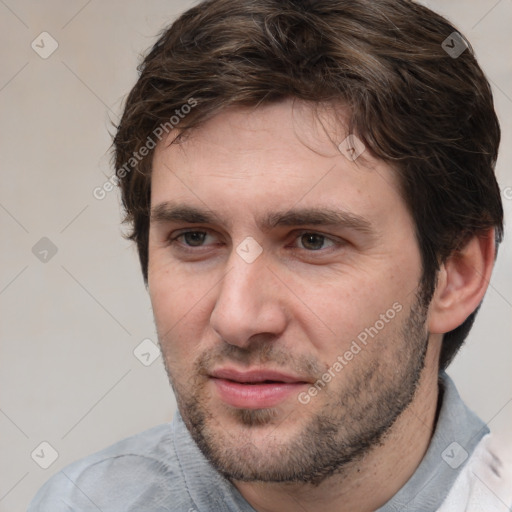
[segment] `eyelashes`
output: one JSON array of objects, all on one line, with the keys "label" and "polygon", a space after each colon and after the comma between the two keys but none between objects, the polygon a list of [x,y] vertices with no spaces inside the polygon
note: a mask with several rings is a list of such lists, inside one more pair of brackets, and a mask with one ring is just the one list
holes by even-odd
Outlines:
[{"label": "eyelashes", "polygon": [[[306,230],[302,230],[294,233],[291,248],[312,253],[317,252],[324,252],[328,249],[332,249],[341,246],[345,245],[344,241],[337,239],[315,231]],[[193,253],[202,251],[206,248],[210,248],[217,244],[205,244],[209,237],[215,239],[215,236],[207,230],[187,230],[168,237],[168,244],[174,248],[187,252]]]}]

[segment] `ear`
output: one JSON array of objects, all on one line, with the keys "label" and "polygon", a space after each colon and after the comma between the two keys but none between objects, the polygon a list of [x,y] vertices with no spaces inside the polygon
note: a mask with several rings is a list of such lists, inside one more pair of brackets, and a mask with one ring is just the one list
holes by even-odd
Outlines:
[{"label": "ear", "polygon": [[455,251],[440,268],[435,292],[429,308],[429,332],[439,334],[443,334],[460,326],[472,312],[474,312],[482,300],[488,287],[495,259],[495,233],[493,228],[471,238],[462,249]]}]

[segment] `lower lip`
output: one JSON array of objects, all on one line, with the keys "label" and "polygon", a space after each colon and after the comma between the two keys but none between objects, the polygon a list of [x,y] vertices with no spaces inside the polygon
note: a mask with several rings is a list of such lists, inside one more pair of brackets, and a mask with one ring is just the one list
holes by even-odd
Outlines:
[{"label": "lower lip", "polygon": [[249,409],[258,409],[271,407],[277,405],[291,395],[298,395],[301,389],[308,384],[301,382],[286,383],[284,382],[253,384],[246,384],[219,378],[212,378],[218,392],[222,400],[233,407]]}]

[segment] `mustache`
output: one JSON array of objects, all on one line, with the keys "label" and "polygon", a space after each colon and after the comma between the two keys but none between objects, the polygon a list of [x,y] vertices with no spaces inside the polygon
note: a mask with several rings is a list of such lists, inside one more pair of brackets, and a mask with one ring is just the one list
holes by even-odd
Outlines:
[{"label": "mustache", "polygon": [[209,375],[212,369],[231,363],[235,363],[239,366],[248,368],[256,366],[260,367],[276,369],[278,368],[282,369],[286,368],[297,374],[314,378],[318,378],[325,370],[325,366],[312,356],[300,354],[295,354],[279,347],[274,343],[270,343],[256,344],[246,348],[224,343],[213,349],[208,350],[198,356],[195,365],[197,374],[205,376]]}]

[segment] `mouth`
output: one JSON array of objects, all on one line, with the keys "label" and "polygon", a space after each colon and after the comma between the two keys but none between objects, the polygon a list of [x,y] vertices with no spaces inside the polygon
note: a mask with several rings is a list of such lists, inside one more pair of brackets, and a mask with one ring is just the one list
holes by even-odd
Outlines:
[{"label": "mouth", "polygon": [[221,368],[210,373],[210,378],[221,400],[232,407],[248,409],[260,409],[272,407],[281,403],[291,396],[299,393],[303,387],[311,383],[302,377],[273,370],[261,370],[241,371],[231,368]]}]

